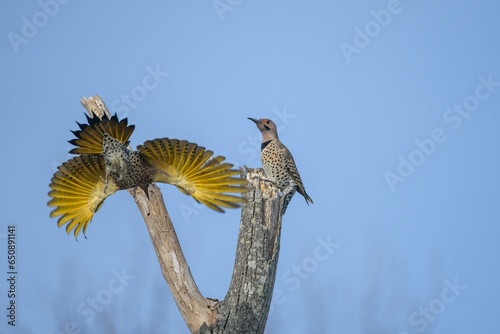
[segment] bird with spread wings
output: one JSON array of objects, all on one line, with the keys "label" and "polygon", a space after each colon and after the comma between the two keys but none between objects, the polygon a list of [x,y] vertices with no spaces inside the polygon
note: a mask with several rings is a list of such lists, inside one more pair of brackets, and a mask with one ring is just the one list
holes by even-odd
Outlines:
[{"label": "bird with spread wings", "polygon": [[88,124],[79,124],[80,131],[72,131],[76,138],[69,141],[75,148],[69,152],[78,155],[60,165],[51,180],[48,205],[55,208],[50,214],[51,218],[60,216],[58,223],[59,227],[66,225],[68,235],[72,230],[76,238],[82,230],[84,235],[93,216],[100,208],[106,198],[117,191],[138,186],[147,191],[148,183],[159,182],[175,185],[183,193],[191,196],[197,201],[218,212],[224,212],[223,208],[237,208],[244,201],[239,195],[246,190],[246,181],[239,176],[239,171],[232,168],[232,164],[224,162],[225,158],[221,156],[213,156],[213,152],[193,143],[183,140],[165,138],[148,140],[134,151],[129,147],[129,139],[135,127],[128,124],[127,119],[119,120],[116,114],[110,118],[105,115],[100,120],[97,116],[87,117]]}]

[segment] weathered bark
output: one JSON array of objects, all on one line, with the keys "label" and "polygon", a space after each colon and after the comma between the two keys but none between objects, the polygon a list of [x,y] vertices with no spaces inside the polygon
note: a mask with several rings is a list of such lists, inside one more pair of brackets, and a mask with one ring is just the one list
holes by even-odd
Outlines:
[{"label": "weathered bark", "polygon": [[199,333],[237,333],[244,334],[263,333],[265,328],[270,307],[274,286],[278,261],[281,230],[281,217],[279,207],[279,198],[277,190],[272,184],[262,181],[264,175],[261,169],[249,169],[244,171],[244,175],[250,183],[250,191],[243,196],[248,200],[243,206],[242,211],[235,264],[229,289],[224,300],[218,303],[216,309],[217,313],[216,322],[210,329],[203,327]]},{"label": "weathered bark", "polygon": [[[160,189],[154,185],[148,186],[148,195],[140,188],[129,189],[142,214],[150,235],[163,274],[181,314],[191,333],[215,333],[219,334],[232,333],[263,333],[270,307],[276,274],[278,260],[281,229],[281,220],[278,191],[274,185],[268,182],[262,181],[263,173],[261,169],[244,169],[241,175],[249,181],[249,191],[242,196],[248,201],[243,203],[234,269],[229,289],[223,301],[219,301],[202,296],[192,276],[177,238],[175,230],[164,204]],[[99,96],[83,98],[81,102],[90,113],[101,117],[109,112]]]},{"label": "weathered bark", "polygon": [[149,195],[149,199],[141,188],[137,187],[130,190],[130,192],[138,206],[146,223],[163,275],[171,291],[175,301],[182,316],[191,332],[195,332],[205,323],[211,323],[212,312],[210,308],[210,304],[201,294],[193,278],[179,243],[174,227],[164,204],[161,192],[155,185],[149,185],[148,191]]}]

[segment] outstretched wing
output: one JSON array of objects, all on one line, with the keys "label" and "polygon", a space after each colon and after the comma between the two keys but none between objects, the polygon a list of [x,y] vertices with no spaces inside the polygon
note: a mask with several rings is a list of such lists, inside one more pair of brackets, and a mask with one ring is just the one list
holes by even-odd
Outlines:
[{"label": "outstretched wing", "polygon": [[127,118],[119,121],[116,114],[109,119],[105,114],[102,119],[102,120],[95,116],[91,118],[86,114],[88,124],[83,124],[77,123],[80,128],[78,131],[72,131],[77,138],[68,142],[78,147],[71,150],[70,153],[75,154],[101,154],[102,152],[103,138],[105,133],[118,140],[123,143],[126,143],[134,130],[135,126],[133,125],[127,126]]},{"label": "outstretched wing", "polygon": [[139,153],[145,162],[154,167],[156,171],[153,177],[153,181],[176,185],[181,192],[191,196],[197,201],[202,203],[212,209],[220,212],[224,212],[223,208],[238,208],[243,201],[242,197],[226,193],[241,193],[246,191],[246,181],[237,176],[240,171],[231,169],[234,165],[222,162],[226,159],[221,156],[212,157],[213,152],[188,141],[164,138],[147,141],[138,148]]},{"label": "outstretched wing", "polygon": [[47,194],[52,198],[48,203],[49,206],[57,207],[50,213],[51,217],[61,216],[58,221],[59,228],[67,223],[66,230],[68,234],[74,229],[74,234],[76,238],[82,229],[84,234],[95,212],[99,210],[105,198],[117,191],[117,187],[111,181],[105,184],[105,168],[102,156],[83,155],[73,158],[59,166],[51,181],[50,187],[52,190]]}]

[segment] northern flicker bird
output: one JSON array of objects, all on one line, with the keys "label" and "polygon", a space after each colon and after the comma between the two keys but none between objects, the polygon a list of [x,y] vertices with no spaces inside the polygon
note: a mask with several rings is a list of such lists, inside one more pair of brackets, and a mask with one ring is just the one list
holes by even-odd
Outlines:
[{"label": "northern flicker bird", "polygon": [[296,191],[304,197],[307,204],[314,202],[306,192],[302,181],[291,152],[287,148],[278,138],[277,128],[274,122],[269,119],[256,119],[248,117],[248,119],[254,122],[262,133],[261,156],[260,154],[262,166],[267,178],[271,181],[275,183],[282,192],[282,200],[281,213],[284,214],[288,205]]},{"label": "northern flicker bird", "polygon": [[88,124],[79,124],[80,131],[72,131],[76,138],[68,142],[77,147],[69,152],[78,155],[59,166],[51,181],[48,206],[57,207],[51,212],[50,217],[61,216],[58,221],[59,228],[67,223],[66,230],[68,234],[73,230],[76,238],[82,230],[84,234],[95,212],[99,210],[106,198],[119,190],[140,186],[147,192],[148,183],[161,182],[175,185],[181,191],[214,210],[224,212],[223,208],[237,208],[244,200],[236,194],[244,192],[246,181],[237,176],[240,171],[231,169],[234,165],[222,162],[226,159],[221,156],[212,157],[214,153],[189,141],[165,138],[150,140],[137,147],[137,151],[132,151],[129,147],[129,139],[135,127],[132,125],[128,126],[126,118],[119,121],[116,114],[110,118],[103,116],[102,120],[96,116],[87,118]]}]

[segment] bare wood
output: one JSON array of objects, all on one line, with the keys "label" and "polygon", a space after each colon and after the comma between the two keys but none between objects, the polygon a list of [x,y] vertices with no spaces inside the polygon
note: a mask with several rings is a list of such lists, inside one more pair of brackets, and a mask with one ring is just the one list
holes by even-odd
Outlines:
[{"label": "bare wood", "polygon": [[163,275],[169,287],[180,312],[188,327],[192,333],[196,333],[203,324],[210,324],[212,313],[210,309],[210,304],[201,294],[194,280],[184,256],[177,237],[173,224],[165,207],[162,195],[158,187],[154,185],[149,185],[148,191],[149,195],[149,199],[141,188],[136,187],[129,190],[140,210],[142,214],[147,227],[156,253],[158,258]]},{"label": "bare wood", "polygon": [[234,269],[229,289],[224,300],[218,303],[216,307],[216,323],[210,328],[204,327],[200,329],[200,333],[222,333],[257,334],[264,333],[273,293],[278,261],[282,218],[279,214],[280,198],[276,187],[272,184],[261,179],[265,176],[261,169],[247,169],[242,172],[250,184],[250,191],[242,195],[248,200],[243,206]]},{"label": "bare wood", "polygon": [[107,115],[109,119],[111,116],[109,111],[106,105],[102,99],[99,95],[95,95],[97,96],[92,96],[88,98],[84,97],[83,96],[80,102],[89,113],[91,116],[95,115],[101,119],[104,115]]}]

